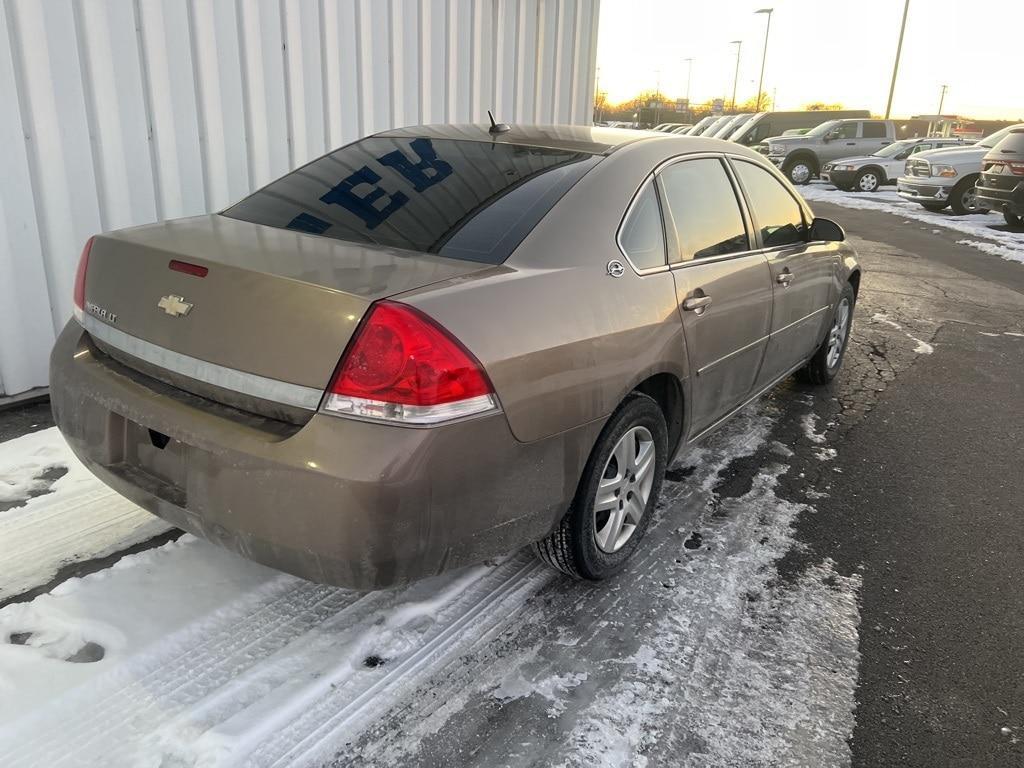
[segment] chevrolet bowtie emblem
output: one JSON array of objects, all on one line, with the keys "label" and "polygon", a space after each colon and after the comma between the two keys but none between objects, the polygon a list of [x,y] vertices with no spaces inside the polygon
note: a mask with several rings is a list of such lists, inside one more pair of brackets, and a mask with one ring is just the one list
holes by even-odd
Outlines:
[{"label": "chevrolet bowtie emblem", "polygon": [[173,317],[178,317],[186,315],[190,312],[193,307],[192,303],[186,302],[182,296],[174,295],[168,295],[161,298],[157,306],[167,314]]}]

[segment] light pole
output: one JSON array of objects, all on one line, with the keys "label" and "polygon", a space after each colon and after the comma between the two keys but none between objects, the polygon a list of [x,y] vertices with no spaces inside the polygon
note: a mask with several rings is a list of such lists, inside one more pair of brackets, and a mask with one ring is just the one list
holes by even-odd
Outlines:
[{"label": "light pole", "polygon": [[937,115],[941,116],[944,103],[944,99],[949,86],[944,84],[941,88],[940,100]]},{"label": "light pole", "polygon": [[773,12],[774,8],[763,8],[755,11],[755,14],[767,14],[767,20],[764,45],[761,70],[759,82],[755,112],[760,112],[761,100],[761,90],[762,88],[768,40],[770,30],[771,16]]},{"label": "light pole", "polygon": [[736,63],[734,81],[734,85],[732,97],[732,107],[735,112],[736,108],[736,99],[741,48],[742,44],[742,40],[734,40],[729,43],[737,46],[736,53]]},{"label": "light pole", "polygon": [[900,60],[905,29],[909,8],[910,0],[905,0],[905,3],[897,49],[885,115],[886,120],[890,119],[891,108]]},{"label": "light pole", "polygon": [[692,111],[690,105],[690,89],[692,77],[692,71],[694,58],[686,58],[682,60],[688,64],[688,69],[686,91],[686,106],[687,120],[692,120]]}]

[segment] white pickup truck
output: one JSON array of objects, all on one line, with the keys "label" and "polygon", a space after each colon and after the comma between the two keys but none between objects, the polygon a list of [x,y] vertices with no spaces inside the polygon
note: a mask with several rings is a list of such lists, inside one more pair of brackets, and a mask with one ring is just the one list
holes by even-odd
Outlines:
[{"label": "white pickup truck", "polygon": [[897,192],[902,198],[919,203],[929,211],[940,211],[949,206],[956,215],[986,211],[977,203],[975,187],[982,169],[982,160],[991,148],[1015,128],[1023,128],[1024,124],[1006,127],[971,146],[937,149],[916,154],[907,161],[904,173],[897,181]]}]

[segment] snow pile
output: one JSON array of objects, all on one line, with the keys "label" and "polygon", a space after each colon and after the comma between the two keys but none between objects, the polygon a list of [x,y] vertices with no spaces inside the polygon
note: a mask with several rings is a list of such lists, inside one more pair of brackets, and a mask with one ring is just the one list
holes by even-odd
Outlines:
[{"label": "snow pile", "polygon": [[66,564],[108,555],[168,530],[170,526],[147,513],[106,487],[77,460],[56,428],[50,428],[0,443],[0,510],[0,538],[0,598],[12,596],[47,582]]},{"label": "snow pile", "polygon": [[919,204],[904,200],[893,190],[886,190],[875,193],[846,193],[823,183],[806,185],[800,188],[801,195],[808,201],[821,201],[856,209],[881,211],[934,226],[939,226],[971,236],[971,239],[961,239],[959,243],[1008,260],[1024,263],[1024,234],[1010,231],[1005,227],[1002,216],[994,213],[954,216],[947,210],[939,212],[928,211]]}]

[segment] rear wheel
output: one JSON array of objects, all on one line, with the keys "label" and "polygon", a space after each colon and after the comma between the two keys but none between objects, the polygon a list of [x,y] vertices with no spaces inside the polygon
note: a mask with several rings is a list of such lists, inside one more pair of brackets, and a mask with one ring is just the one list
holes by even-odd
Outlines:
[{"label": "rear wheel", "polygon": [[806,366],[797,372],[798,377],[804,382],[817,385],[827,384],[833,379],[840,369],[852,326],[855,297],[853,286],[847,283],[844,288],[834,311],[832,324],[827,336]]},{"label": "rear wheel", "polygon": [[979,205],[976,194],[976,183],[979,176],[975,175],[964,179],[955,186],[950,196],[950,203],[953,213],[957,215],[988,212],[985,208]]},{"label": "rear wheel", "polygon": [[857,176],[855,183],[855,187],[858,191],[869,192],[875,192],[885,182],[877,170],[866,169]]},{"label": "rear wheel", "polygon": [[1024,216],[1011,213],[1010,211],[1004,211],[1004,218],[1007,224],[1012,227],[1019,228],[1024,227]]},{"label": "rear wheel", "polygon": [[661,490],[667,457],[667,429],[664,415],[656,402],[645,394],[633,393],[618,408],[604,428],[586,465],[572,505],[553,533],[534,545],[534,551],[541,560],[572,577],[591,580],[605,579],[620,571],[637,548],[649,524]]}]

